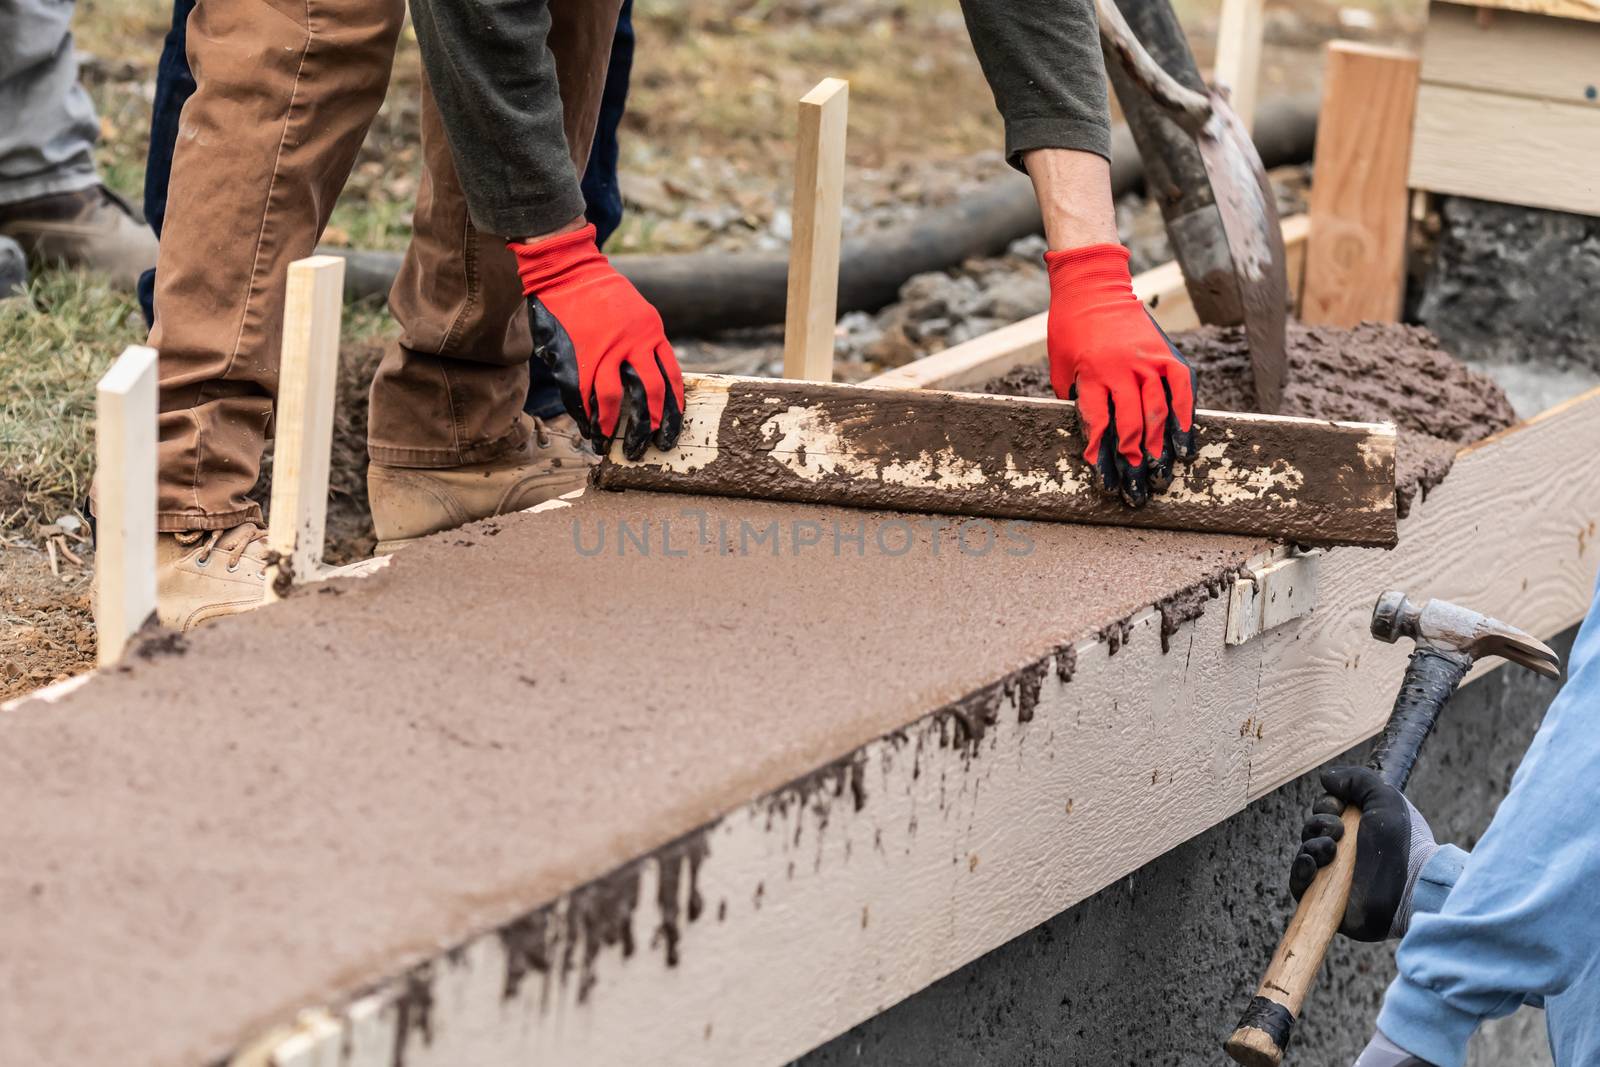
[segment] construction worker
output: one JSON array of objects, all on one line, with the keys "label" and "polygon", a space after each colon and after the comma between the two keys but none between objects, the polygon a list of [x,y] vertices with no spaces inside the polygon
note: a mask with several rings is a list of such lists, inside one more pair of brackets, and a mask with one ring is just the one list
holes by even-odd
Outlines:
[{"label": "construction worker", "polygon": [[156,260],[156,239],[128,205],[100,182],[92,151],[101,127],[88,94],[80,83],[70,27],[75,4],[58,0],[9,0],[0,7],[0,129],[0,298],[25,279],[15,252],[20,248],[31,261],[82,268],[105,275],[112,283],[131,290],[138,275]]},{"label": "construction worker", "polygon": [[[1005,156],[1032,178],[1045,225],[1051,293],[1047,346],[1055,392],[1076,398],[1085,428],[1085,458],[1096,467],[1101,488],[1136,508],[1171,482],[1173,463],[1193,454],[1194,373],[1147,314],[1132,290],[1128,251],[1118,241],[1111,190],[1109,105],[1093,0],[1019,3],[1009,0],[962,0],[969,32],[1005,123]],[[586,349],[630,352],[638,357],[640,381],[627,387],[648,394],[653,427],[660,391],[677,397],[680,390],[672,373],[665,389],[650,369],[650,352],[669,352],[655,314],[597,253],[575,217],[576,187],[556,148],[550,87],[517,58],[541,52],[547,15],[543,0],[487,0],[466,4],[413,0],[413,15],[423,59],[438,96],[475,225],[488,232],[534,234],[513,241],[534,315],[536,341],[548,306],[550,336],[569,335],[578,357],[553,356],[558,378],[567,362],[580,369],[566,406],[581,425],[600,416],[605,433],[616,404],[601,394],[600,410],[587,410]],[[568,272],[580,261],[587,276],[579,289]],[[605,292],[603,316],[587,299]],[[648,427],[635,421],[638,448]]]},{"label": "construction worker", "polygon": [[[602,450],[618,434],[628,455],[674,444],[681,424],[682,381],[658,314],[598,251],[579,188],[618,7],[616,0],[414,0],[411,10],[430,88],[423,105],[424,177],[410,251],[389,299],[403,336],[381,365],[371,391],[368,490],[381,550],[475,518],[528,506],[577,485],[594,458],[579,446],[580,435]],[[321,15],[318,5],[271,0],[244,14],[201,3],[187,26],[197,90],[183,112],[157,280],[153,345],[161,351],[160,593],[162,621],[180,627],[254,606],[264,568],[260,509],[246,496],[257,476],[275,395],[279,299],[287,263],[311,249],[382,95],[400,16],[398,0],[372,0]],[[1079,399],[1089,458],[1103,487],[1136,507],[1169,482],[1173,463],[1192,452],[1193,375],[1132,294],[1127,250],[1117,243],[1110,186],[1108,105],[1095,14],[1090,0],[1022,5],[1004,0],[964,0],[968,24],[1006,124],[1006,157],[1034,180],[1045,223],[1052,294],[1048,347],[1056,391]],[[530,350],[551,368],[575,433],[521,414]]]},{"label": "construction worker", "polygon": [[1333,857],[1344,830],[1338,814],[1347,802],[1362,808],[1353,883],[1340,932],[1359,941],[1399,940],[1398,975],[1388,990],[1371,1040],[1356,1067],[1463,1067],[1469,1040],[1482,1022],[1510,1014],[1525,1004],[1544,1008],[1556,1067],[1587,1067],[1600,1062],[1600,814],[1593,783],[1600,768],[1600,733],[1593,716],[1600,697],[1600,588],[1570,655],[1568,681],[1553,702],[1482,839],[1470,854],[1453,845],[1437,843],[1427,822],[1405,796],[1364,767],[1334,767],[1321,775],[1327,794],[1305,825],[1291,871],[1291,889],[1297,900]]},{"label": "construction worker", "polygon": [[[283,293],[288,264],[313,250],[385,92],[405,10],[403,0],[374,0],[336,5],[271,0],[253,5],[201,2],[184,23],[195,91],[182,106],[165,207],[150,343],[161,352],[158,500],[158,611],[164,625],[181,629],[259,604],[266,569],[261,510],[249,495],[258,478],[276,394]],[[531,339],[522,284],[504,234],[483,233],[472,224],[427,79],[421,109],[424,170],[410,245],[389,301],[402,332],[376,372],[369,411],[370,495],[381,550],[489,514],[528,507],[584,484],[595,456],[568,415],[528,415]],[[548,81],[559,166],[576,175],[594,134],[617,17],[617,3],[557,0],[549,5],[540,49],[522,62]]]}]

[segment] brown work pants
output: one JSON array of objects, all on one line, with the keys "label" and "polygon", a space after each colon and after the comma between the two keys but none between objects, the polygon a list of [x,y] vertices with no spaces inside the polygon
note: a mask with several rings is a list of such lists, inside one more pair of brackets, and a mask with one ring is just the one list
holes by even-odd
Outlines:
[{"label": "brown work pants", "polygon": [[[188,24],[188,53],[199,88],[183,109],[157,273],[156,322],[150,342],[160,353],[159,529],[166,531],[227,528],[262,515],[247,495],[257,480],[277,392],[286,267],[313,251],[385,92],[404,15],[404,0],[200,0]],[[520,283],[504,236],[479,233],[470,220],[437,107],[425,83],[421,108],[424,167],[409,248],[389,299],[401,336],[382,361],[370,394],[369,449],[373,461],[411,467],[448,467],[490,459],[523,443],[526,431],[517,415],[526,396],[531,343]],[[567,140],[580,172],[591,145],[620,0],[549,0]]]}]

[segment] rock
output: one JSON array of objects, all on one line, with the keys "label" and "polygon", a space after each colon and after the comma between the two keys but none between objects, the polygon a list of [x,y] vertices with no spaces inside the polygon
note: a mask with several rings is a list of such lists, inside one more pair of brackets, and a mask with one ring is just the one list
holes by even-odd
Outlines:
[{"label": "rock", "polygon": [[25,255],[19,245],[8,237],[0,236],[0,300],[16,297],[26,297],[28,275]]}]

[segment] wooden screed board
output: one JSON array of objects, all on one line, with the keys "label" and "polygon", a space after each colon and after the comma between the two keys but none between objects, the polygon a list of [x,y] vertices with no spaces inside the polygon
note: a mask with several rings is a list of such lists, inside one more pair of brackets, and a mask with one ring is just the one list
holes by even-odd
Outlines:
[{"label": "wooden screed board", "polygon": [[1393,426],[1206,411],[1197,416],[1197,458],[1179,466],[1173,485],[1137,511],[1101,494],[1084,459],[1075,406],[1065,401],[708,375],[686,377],[685,429],[675,449],[630,463],[616,446],[596,475],[601,488],[657,490],[1000,518],[1061,521],[1263,535],[1306,544],[1394,545],[1396,536]]}]

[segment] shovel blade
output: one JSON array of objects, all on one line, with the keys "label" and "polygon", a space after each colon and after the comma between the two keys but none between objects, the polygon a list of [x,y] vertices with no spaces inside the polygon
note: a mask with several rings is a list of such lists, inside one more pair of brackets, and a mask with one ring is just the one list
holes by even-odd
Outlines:
[{"label": "shovel blade", "polygon": [[1286,336],[1288,289],[1285,248],[1274,193],[1248,131],[1221,93],[1213,89],[1209,91],[1212,113],[1195,137],[1210,182],[1234,269],[1251,357],[1258,410],[1275,414],[1280,408],[1287,377]]}]

